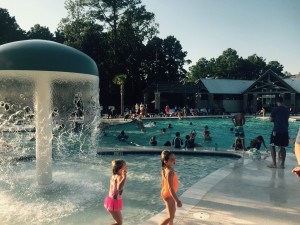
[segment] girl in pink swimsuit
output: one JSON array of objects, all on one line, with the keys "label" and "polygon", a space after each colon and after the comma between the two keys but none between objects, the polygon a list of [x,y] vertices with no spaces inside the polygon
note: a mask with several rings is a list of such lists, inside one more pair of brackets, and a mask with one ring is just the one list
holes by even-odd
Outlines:
[{"label": "girl in pink swimsuit", "polygon": [[163,220],[160,224],[161,225],[173,225],[173,221],[175,216],[176,208],[176,204],[177,202],[177,207],[181,207],[182,205],[181,201],[177,197],[176,193],[178,189],[178,179],[176,173],[173,169],[175,165],[175,154],[170,151],[164,150],[161,154],[162,169],[161,173],[162,177],[162,184],[161,197],[165,203],[168,214],[168,217]]},{"label": "girl in pink swimsuit", "polygon": [[127,173],[126,168],[127,170],[126,163],[124,160],[113,160],[112,163],[112,172],[113,174],[110,181],[110,188],[109,193],[104,202],[104,206],[112,216],[115,221],[114,225],[118,225],[122,224],[122,216],[121,212],[122,208],[122,194],[124,187],[126,179]]}]

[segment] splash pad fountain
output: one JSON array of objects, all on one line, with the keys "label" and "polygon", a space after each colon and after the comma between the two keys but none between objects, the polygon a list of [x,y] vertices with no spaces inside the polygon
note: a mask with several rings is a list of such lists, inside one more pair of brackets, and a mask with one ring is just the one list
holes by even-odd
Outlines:
[{"label": "splash pad fountain", "polygon": [[[49,185],[52,181],[52,142],[53,122],[59,119],[60,127],[66,129],[75,126],[75,129],[86,129],[93,130],[93,121],[95,121],[99,107],[98,98],[99,100],[99,80],[97,67],[93,60],[86,55],[77,50],[54,42],[39,40],[30,40],[11,43],[0,46],[0,81],[1,89],[0,93],[1,111],[1,120],[0,129],[14,131],[12,124],[17,124],[22,125],[30,123],[35,131],[36,147],[36,171],[37,181],[39,185]],[[3,139],[4,145],[8,144]]]},{"label": "splash pad fountain", "polygon": [[[22,223],[29,224],[54,223],[73,214],[78,211],[83,210],[83,206],[99,195],[99,188],[101,184],[98,175],[98,169],[93,170],[89,167],[80,168],[77,164],[83,161],[81,157],[89,154],[96,156],[94,127],[98,124],[99,100],[99,83],[98,70],[94,61],[86,55],[79,51],[70,47],[53,42],[41,40],[29,40],[11,43],[0,46],[0,172],[0,196],[1,200],[0,209],[3,213],[0,218],[3,224],[18,224]],[[84,181],[84,174],[94,172],[95,180],[88,179]],[[76,160],[65,161],[65,159],[77,154]],[[86,195],[82,196],[84,190]]]}]

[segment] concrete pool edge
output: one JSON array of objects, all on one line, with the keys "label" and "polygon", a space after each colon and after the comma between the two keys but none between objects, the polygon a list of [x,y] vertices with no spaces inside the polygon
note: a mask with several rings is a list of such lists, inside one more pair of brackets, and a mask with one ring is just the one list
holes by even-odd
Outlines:
[{"label": "concrete pool edge", "polygon": [[[214,156],[222,157],[235,158],[239,159],[243,156],[238,152],[225,150],[221,151],[198,150],[176,150],[164,147],[160,147],[152,148],[154,147],[134,146],[116,146],[114,147],[103,147],[96,151],[96,156],[106,155],[110,155],[119,156],[131,154],[155,154],[160,155],[160,153],[164,150],[169,150],[173,152],[177,155],[189,155],[193,156],[197,155]],[[8,160],[2,160],[2,158],[0,158],[0,163],[5,162],[12,162],[29,161],[36,160],[36,156],[34,155],[21,155],[23,156],[16,157],[14,156],[8,157]]]},{"label": "concrete pool edge", "polygon": [[159,154],[164,150],[169,150],[173,152],[177,155],[196,155],[217,156],[222,157],[237,158],[239,159],[243,156],[237,152],[223,150],[225,151],[219,151],[199,150],[181,150],[170,149],[165,147],[157,148],[147,147],[133,146],[129,147],[127,146],[123,147],[119,146],[117,147],[109,147],[101,148],[101,149],[97,151],[97,155],[116,155],[122,156],[120,155],[135,154]]}]

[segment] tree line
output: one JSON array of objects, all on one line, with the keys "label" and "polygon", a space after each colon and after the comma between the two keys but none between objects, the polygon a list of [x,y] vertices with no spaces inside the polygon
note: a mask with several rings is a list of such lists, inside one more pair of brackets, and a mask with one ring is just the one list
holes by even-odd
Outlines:
[{"label": "tree line", "polygon": [[195,82],[201,78],[222,79],[231,79],[252,80],[256,80],[261,75],[269,69],[270,69],[282,78],[291,76],[291,74],[287,72],[283,72],[283,66],[277,61],[271,61],[267,63],[263,57],[254,54],[245,58],[238,56],[237,51],[228,47],[219,57],[208,60],[205,58],[200,58],[196,63],[196,64],[190,67],[186,77],[187,82]]},{"label": "tree line", "polygon": [[[179,40],[172,36],[162,38],[158,37],[159,26],[155,21],[155,14],[147,11],[141,0],[66,0],[65,4],[68,14],[67,18],[62,18],[55,32],[51,33],[48,27],[37,24],[26,31],[20,28],[15,19],[6,9],[0,8],[0,45],[14,41],[32,39],[41,39],[55,41],[75,48],[89,55],[97,64],[100,75],[100,101],[102,105],[119,105],[120,84],[125,92],[125,105],[132,105],[143,100],[143,91],[150,83],[161,81],[196,82],[201,78],[251,79],[255,79],[269,68],[281,76],[288,75],[282,72],[284,67],[277,61],[268,62],[255,54],[245,59],[238,56],[236,51],[230,48],[226,50],[218,58],[209,60],[202,58],[187,71],[184,67],[192,62],[187,58],[187,52],[183,50]],[[116,78],[121,75],[127,79],[121,79],[123,83],[116,82]]]}]

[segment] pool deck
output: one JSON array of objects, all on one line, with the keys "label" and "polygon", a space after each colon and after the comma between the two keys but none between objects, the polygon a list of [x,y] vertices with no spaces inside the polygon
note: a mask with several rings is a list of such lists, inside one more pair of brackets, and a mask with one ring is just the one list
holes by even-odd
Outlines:
[{"label": "pool deck", "polygon": [[[107,123],[112,125],[116,125],[121,124],[132,122],[132,119],[123,120],[125,119],[123,117],[117,118],[113,118],[107,119],[106,117],[102,117],[101,120],[103,123]],[[187,119],[206,118],[231,118],[234,114],[230,115],[216,115],[198,116],[194,116],[180,117],[183,119]],[[178,119],[178,117],[174,116],[170,117],[143,117],[142,120],[146,120],[165,119]],[[259,116],[255,116],[247,115],[244,117],[251,118],[255,118],[265,120],[265,119],[269,119],[269,115],[264,116],[266,117]],[[300,116],[296,115],[298,116],[290,116],[290,121],[300,121]]]},{"label": "pool deck", "polygon": [[[180,196],[183,204],[183,208],[178,208],[176,214],[174,224],[179,225],[196,225],[200,224],[215,225],[232,225],[236,224],[243,225],[269,225],[283,224],[288,225],[299,224],[300,218],[300,179],[297,178],[290,172],[296,164],[295,156],[291,153],[287,154],[285,169],[278,168],[272,169],[267,167],[271,160],[269,155],[262,155],[260,160],[248,153],[244,153],[242,158],[216,171],[199,181]],[[157,225],[167,215],[165,210],[141,224],[146,225]]]}]

